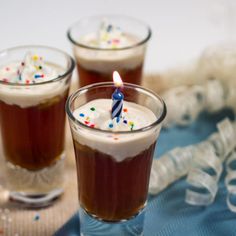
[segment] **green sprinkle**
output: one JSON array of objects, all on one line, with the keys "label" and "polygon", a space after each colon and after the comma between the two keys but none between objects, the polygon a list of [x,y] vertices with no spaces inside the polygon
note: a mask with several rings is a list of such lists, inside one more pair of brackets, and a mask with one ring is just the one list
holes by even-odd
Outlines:
[{"label": "green sprinkle", "polygon": [[133,130],[134,124],[131,124],[131,132]]},{"label": "green sprinkle", "polygon": [[91,111],[95,111],[95,108],[93,107],[90,108]]}]

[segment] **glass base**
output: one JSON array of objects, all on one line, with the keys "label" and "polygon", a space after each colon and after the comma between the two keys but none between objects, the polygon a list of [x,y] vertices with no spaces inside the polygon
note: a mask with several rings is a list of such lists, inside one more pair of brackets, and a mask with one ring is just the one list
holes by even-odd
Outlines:
[{"label": "glass base", "polygon": [[129,220],[123,220],[119,222],[105,222],[97,219],[87,213],[84,209],[80,208],[79,212],[80,228],[80,236],[122,236],[142,236],[143,234],[143,229],[145,214],[145,208],[141,210],[138,214]]},{"label": "glass base", "polygon": [[18,192],[10,192],[9,195],[9,200],[17,204],[19,204],[23,207],[32,208],[37,208],[46,207],[51,205],[60,197],[63,192],[63,189],[57,189],[45,194],[33,194],[31,195]]},{"label": "glass base", "polygon": [[62,153],[56,163],[52,165],[37,171],[31,171],[15,165],[9,162],[5,163],[4,167],[6,182],[6,188],[9,192],[9,200],[20,205],[24,207],[37,208],[42,207],[46,207],[54,203],[57,198],[63,193],[64,171],[64,165],[65,155],[66,154]]}]

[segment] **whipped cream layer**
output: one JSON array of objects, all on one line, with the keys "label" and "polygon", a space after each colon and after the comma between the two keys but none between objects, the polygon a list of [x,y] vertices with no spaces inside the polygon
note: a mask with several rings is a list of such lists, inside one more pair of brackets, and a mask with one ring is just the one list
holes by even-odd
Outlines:
[{"label": "whipped cream layer", "polygon": [[42,82],[46,82],[57,78],[63,72],[63,68],[53,64],[45,62],[40,56],[35,55],[28,53],[25,57],[24,61],[20,62],[19,61],[8,64],[0,68],[0,81],[4,81],[4,84],[0,84],[0,100],[8,104],[13,105],[17,105],[21,107],[28,107],[36,105],[42,103],[47,100],[58,95],[62,95],[69,86],[65,86],[64,82],[62,81],[53,82],[45,84],[41,84]]},{"label": "whipped cream layer", "polygon": [[[79,143],[93,149],[111,156],[117,161],[123,161],[124,159],[134,157],[150,147],[150,145],[154,143],[160,131],[160,126],[154,128],[147,131],[137,132],[131,132],[134,130],[140,129],[148,126],[155,122],[157,118],[152,111],[145,107],[134,103],[124,101],[123,108],[122,117],[118,119],[117,118],[111,119],[111,109],[112,103],[111,99],[98,99],[89,102],[75,110],[73,114],[75,118],[85,125],[90,126],[91,130],[79,128],[78,130],[75,126],[72,126],[73,134],[74,139]],[[92,129],[93,128],[98,128],[96,129],[111,131],[110,133],[102,133]],[[118,131],[131,131],[124,134],[115,133]]]},{"label": "whipped cream layer", "polygon": [[[88,46],[95,49],[88,49],[80,47],[75,47],[74,52],[78,62],[83,67],[87,69],[96,71],[100,72],[104,72],[108,73],[114,70],[117,70],[125,68],[130,69],[134,68],[142,64],[144,57],[145,49],[145,45],[142,45],[135,47],[134,45],[138,44],[140,40],[136,37],[127,33],[123,32],[121,28],[108,23],[104,21],[101,25],[97,32],[92,33],[85,35],[78,40],[80,44]],[[120,49],[134,46],[133,48],[122,50],[118,50]],[[113,50],[103,50],[101,49],[115,49]]]}]

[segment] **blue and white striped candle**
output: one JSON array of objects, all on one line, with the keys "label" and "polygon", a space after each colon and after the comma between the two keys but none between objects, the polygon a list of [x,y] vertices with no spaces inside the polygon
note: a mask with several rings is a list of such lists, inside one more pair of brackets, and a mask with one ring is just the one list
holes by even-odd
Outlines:
[{"label": "blue and white striped candle", "polygon": [[114,71],[113,74],[113,80],[116,87],[116,89],[114,93],[112,95],[112,119],[116,118],[120,118],[122,115],[123,102],[124,96],[120,89],[123,85],[123,83],[119,74],[117,71]]}]

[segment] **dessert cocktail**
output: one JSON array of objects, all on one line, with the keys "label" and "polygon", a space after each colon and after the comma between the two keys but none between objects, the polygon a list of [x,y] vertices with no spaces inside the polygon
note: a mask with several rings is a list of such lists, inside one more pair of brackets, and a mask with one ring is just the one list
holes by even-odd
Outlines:
[{"label": "dessert cocktail", "polygon": [[114,91],[114,85],[110,82],[105,82],[84,87],[71,95],[67,102],[66,108],[70,123],[74,144],[77,167],[80,205],[87,213],[101,220],[116,222],[129,219],[136,215],[144,208],[147,197],[150,172],[152,160],[157,138],[161,129],[161,125],[166,113],[165,105],[161,98],[150,91],[135,85],[125,83],[122,90],[124,97],[124,101],[121,115],[113,118],[111,118],[112,103],[111,98]]},{"label": "dessert cocktail", "polygon": [[11,193],[10,198],[34,206],[41,206],[49,204],[51,200],[62,193],[63,165],[65,156],[64,149],[65,123],[65,114],[64,107],[68,94],[71,76],[74,67],[74,63],[71,57],[59,50],[42,46],[27,46],[10,49],[0,52],[0,126],[2,142],[3,155],[6,162],[5,166],[7,185]]},{"label": "dessert cocktail", "polygon": [[147,43],[151,36],[151,29],[145,24],[135,19],[123,16],[95,16],[82,19],[70,27],[68,33],[68,37],[72,43],[74,54],[76,59],[79,78],[79,83],[80,87],[94,83],[108,81],[112,81],[112,73],[115,69],[119,72],[125,82],[137,84],[141,84],[143,65]]}]

